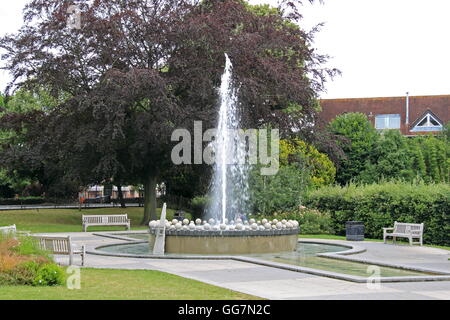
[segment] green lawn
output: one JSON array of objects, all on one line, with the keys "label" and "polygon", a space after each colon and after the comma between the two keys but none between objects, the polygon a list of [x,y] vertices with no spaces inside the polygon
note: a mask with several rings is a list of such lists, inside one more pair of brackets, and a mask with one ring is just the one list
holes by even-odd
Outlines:
[{"label": "green lawn", "polygon": [[[321,239],[342,240],[346,240],[346,236],[342,236],[323,234],[309,234],[311,235],[306,234],[302,234],[298,236],[300,237],[298,238],[305,238],[310,239],[308,238]],[[428,245],[424,244],[424,246],[429,247],[437,248],[441,249],[448,250],[450,251],[450,247],[445,246],[433,245]],[[364,241],[368,241],[383,242],[383,240],[381,239],[371,239],[365,238]],[[400,239],[397,239],[397,242],[402,242],[402,241],[406,243],[408,241],[404,241]]]},{"label": "green lawn", "polygon": [[260,298],[241,293],[173,275],[157,271],[141,270],[121,270],[99,269],[81,269],[81,290],[70,290],[63,286],[53,287],[3,286],[0,291],[0,300],[118,300],[256,300]]},{"label": "green lawn", "polygon": [[[131,207],[126,209],[117,208],[82,209],[80,212],[78,209],[50,209],[28,210],[20,210],[0,211],[0,226],[16,224],[18,230],[30,231],[34,233],[55,232],[81,232],[82,228],[81,215],[121,214],[126,213],[131,220],[131,226],[133,230],[147,229],[146,227],[139,225],[143,216],[143,207]],[[125,227],[90,227],[87,231],[98,231],[125,230]],[[175,210],[167,209],[167,219],[171,219]],[[162,210],[158,209],[158,216]]]}]

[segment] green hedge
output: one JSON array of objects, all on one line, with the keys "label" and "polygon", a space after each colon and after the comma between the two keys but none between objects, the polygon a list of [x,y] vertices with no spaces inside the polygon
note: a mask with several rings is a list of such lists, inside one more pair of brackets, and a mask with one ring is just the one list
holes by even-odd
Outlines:
[{"label": "green hedge", "polygon": [[450,184],[414,184],[403,182],[383,182],[385,183],[359,186],[351,184],[345,187],[335,186],[324,187],[309,193],[306,198],[306,206],[330,213],[333,223],[333,228],[337,234],[345,235],[345,222],[353,220],[364,222],[366,231],[365,236],[371,238],[382,238],[382,227],[393,227],[393,221],[415,223],[424,223],[424,242],[428,244],[445,245],[450,245],[450,222],[449,215],[450,193]]},{"label": "green hedge", "polygon": [[42,204],[46,202],[46,200],[42,197],[23,197],[25,198],[11,199],[4,199],[0,198],[0,205],[27,205]]}]

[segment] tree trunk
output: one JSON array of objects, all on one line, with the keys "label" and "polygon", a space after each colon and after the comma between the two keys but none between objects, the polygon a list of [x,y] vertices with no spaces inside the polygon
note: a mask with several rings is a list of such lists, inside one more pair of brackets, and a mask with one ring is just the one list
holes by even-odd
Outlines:
[{"label": "tree trunk", "polygon": [[117,186],[118,193],[118,197],[121,207],[122,208],[126,208],[126,206],[123,195],[122,186],[120,185]]},{"label": "tree trunk", "polygon": [[146,225],[152,220],[157,220],[156,209],[157,205],[156,200],[156,189],[157,179],[156,175],[150,174],[147,179],[144,185],[144,216],[141,224]]}]

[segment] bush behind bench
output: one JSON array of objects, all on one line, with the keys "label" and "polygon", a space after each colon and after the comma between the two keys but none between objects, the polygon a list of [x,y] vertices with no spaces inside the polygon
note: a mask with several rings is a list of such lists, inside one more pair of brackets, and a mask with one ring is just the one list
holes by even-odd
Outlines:
[{"label": "bush behind bench", "polygon": [[345,222],[353,220],[358,221],[363,221],[365,225],[365,236],[371,238],[382,238],[382,227],[393,227],[394,221],[425,224],[424,233],[424,243],[431,244],[450,246],[450,220],[449,216],[450,192],[450,186],[444,183],[436,184],[431,184],[399,182],[385,182],[380,184],[360,185],[351,184],[344,187],[336,186],[324,187],[309,193],[305,200],[306,206],[330,213],[334,230],[340,235],[345,235]]}]

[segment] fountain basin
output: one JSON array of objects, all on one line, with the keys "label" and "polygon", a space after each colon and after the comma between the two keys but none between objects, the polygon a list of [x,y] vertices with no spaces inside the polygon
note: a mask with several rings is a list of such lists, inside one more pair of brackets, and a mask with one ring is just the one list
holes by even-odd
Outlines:
[{"label": "fountain basin", "polygon": [[[259,231],[235,231],[210,231],[166,230],[165,237],[165,252],[179,254],[236,254],[269,253],[292,251],[296,249],[298,237],[299,229],[294,229]],[[156,238],[155,229],[150,229],[149,244],[152,248]]]}]

